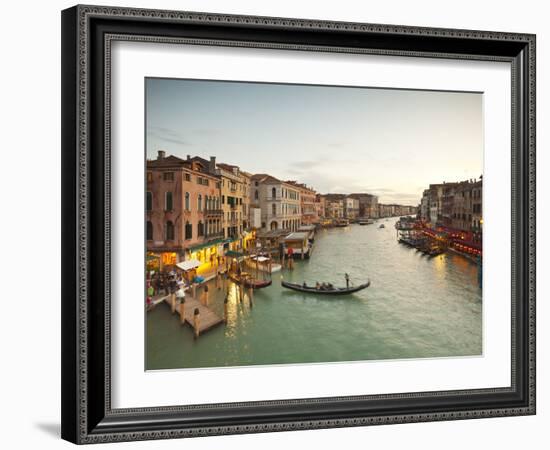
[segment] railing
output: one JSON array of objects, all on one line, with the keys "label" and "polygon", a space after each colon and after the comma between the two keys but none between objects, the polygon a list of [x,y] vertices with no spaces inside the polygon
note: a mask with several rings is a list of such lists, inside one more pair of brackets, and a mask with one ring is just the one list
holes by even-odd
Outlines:
[{"label": "railing", "polygon": [[220,238],[224,236],[223,230],[218,232],[206,233],[205,235],[205,239],[209,239]]},{"label": "railing", "polygon": [[219,215],[223,214],[223,210],[221,209],[214,209],[208,208],[204,210],[205,213],[211,215]]}]

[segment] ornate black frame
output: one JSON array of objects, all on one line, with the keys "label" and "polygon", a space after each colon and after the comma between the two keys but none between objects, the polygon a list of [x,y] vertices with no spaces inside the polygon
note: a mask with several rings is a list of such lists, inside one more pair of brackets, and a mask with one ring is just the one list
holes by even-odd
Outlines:
[{"label": "ornate black frame", "polygon": [[[244,16],[90,6],[76,6],[62,12],[62,378],[62,437],[76,443],[88,443],[320,428],[535,414],[535,35],[522,34]],[[133,40],[286,49],[464,59],[507,61],[512,65],[512,118],[512,386],[504,388],[348,397],[338,397],[224,404],[145,408],[126,410],[111,409],[110,399],[110,43],[114,40]]]}]

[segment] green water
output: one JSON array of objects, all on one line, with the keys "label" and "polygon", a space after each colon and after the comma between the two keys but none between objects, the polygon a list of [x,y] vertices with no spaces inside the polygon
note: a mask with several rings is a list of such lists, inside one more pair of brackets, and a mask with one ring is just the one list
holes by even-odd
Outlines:
[{"label": "green water", "polygon": [[[147,314],[146,369],[186,368],[345,361],[480,355],[482,351],[482,313],[481,290],[477,284],[477,266],[461,257],[450,254],[429,258],[396,242],[395,218],[366,226],[352,225],[348,227],[317,231],[313,255],[310,260],[296,261],[294,270],[275,273],[270,287],[255,291],[252,309],[246,297],[242,303],[237,300],[234,285],[230,283],[229,322],[205,333],[194,341],[191,326],[180,326],[178,315],[172,315],[168,306],[161,304]],[[322,296],[291,291],[280,287],[281,274],[288,281],[313,284],[317,281],[328,281],[343,287],[345,272],[349,273],[352,282],[359,284],[370,278],[372,284],[369,288],[349,296]],[[223,292],[210,283],[210,306],[223,317]],[[387,228],[377,228],[383,222]]]}]

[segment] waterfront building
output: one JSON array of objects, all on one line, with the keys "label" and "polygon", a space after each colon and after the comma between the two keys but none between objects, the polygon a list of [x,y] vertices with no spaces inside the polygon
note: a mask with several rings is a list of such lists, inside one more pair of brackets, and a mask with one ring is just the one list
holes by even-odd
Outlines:
[{"label": "waterfront building", "polygon": [[218,253],[219,238],[222,230],[222,222],[219,178],[210,174],[208,168],[203,162],[186,160],[173,156],[166,156],[165,152],[160,150],[156,159],[147,161],[146,224],[147,250],[152,261],[160,261],[159,270],[163,266],[170,266],[191,257],[192,252],[201,263],[209,262],[210,256]]},{"label": "waterfront building", "polygon": [[359,210],[360,212],[359,204],[359,200],[355,198],[347,196],[344,201],[344,217],[351,221],[356,220],[359,216]]},{"label": "waterfront building", "polygon": [[359,202],[359,216],[365,218],[378,218],[378,197],[374,195],[366,193],[353,193],[349,195],[349,196],[358,200]]},{"label": "waterfront building", "polygon": [[251,176],[250,193],[251,208],[260,208],[261,212],[262,229],[275,230],[281,229],[293,231],[297,230],[301,224],[301,219],[300,190],[292,184],[280,180],[268,174],[256,174]]},{"label": "waterfront building", "polygon": [[302,225],[309,225],[319,223],[319,217],[317,213],[315,205],[316,197],[316,193],[314,189],[308,187],[304,184],[293,181],[288,181],[285,183],[291,184],[299,190],[300,194],[301,222]]},{"label": "waterfront building", "polygon": [[242,209],[243,215],[242,223],[243,229],[245,233],[252,228],[251,222],[251,218],[250,205],[250,194],[251,180],[252,174],[241,170],[240,173],[243,183]]},{"label": "waterfront building", "polygon": [[322,224],[325,222],[326,218],[326,202],[325,197],[320,194],[316,194],[314,206],[315,207],[316,215],[319,219],[319,223]]},{"label": "waterfront building", "polygon": [[440,224],[442,220],[443,190],[444,184],[429,184],[429,220],[430,224],[434,227],[438,224]]},{"label": "waterfront building", "polygon": [[441,224],[446,227],[453,227],[453,211],[455,200],[455,196],[458,184],[459,183],[444,183],[443,190],[442,204],[441,213]]},{"label": "waterfront building", "polygon": [[216,166],[216,174],[220,177],[221,183],[221,193],[223,217],[223,221],[224,239],[239,239],[243,231],[243,202],[244,186],[243,177],[240,176],[238,167],[227,164],[219,163]]},{"label": "waterfront building", "polygon": [[379,202],[378,207],[378,217],[382,218],[391,217],[393,216],[393,209],[392,205],[384,204],[380,204]]},{"label": "waterfront building", "polygon": [[481,231],[482,217],[482,181],[473,179],[460,182],[456,184],[452,209],[452,227],[456,229],[477,233]]},{"label": "waterfront building", "polygon": [[482,235],[483,221],[482,214],[483,216],[482,205],[482,194],[483,190],[482,183],[482,176],[480,179],[474,182],[472,186],[472,225],[473,241],[477,243],[481,244],[482,240]]},{"label": "waterfront building", "polygon": [[424,191],[421,203],[421,216],[426,213],[425,200],[427,196],[429,207],[429,226],[445,233],[450,249],[472,256],[482,256],[482,227],[483,223],[482,210],[482,176],[478,180],[472,179],[463,181],[438,184],[432,184],[427,191]]},{"label": "waterfront building", "polygon": [[325,204],[325,217],[328,219],[337,219],[344,218],[346,194],[334,194],[330,193],[328,194],[324,194],[323,196]]},{"label": "waterfront building", "polygon": [[430,191],[431,190],[427,189],[423,191],[423,195],[421,199],[420,208],[420,219],[426,222],[430,221],[429,213],[430,215]]}]

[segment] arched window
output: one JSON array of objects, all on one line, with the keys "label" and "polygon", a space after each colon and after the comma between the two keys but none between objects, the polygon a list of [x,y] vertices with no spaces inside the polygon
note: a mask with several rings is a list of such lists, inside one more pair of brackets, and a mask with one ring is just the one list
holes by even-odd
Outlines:
[{"label": "arched window", "polygon": [[146,239],[149,240],[153,240],[153,226],[151,221],[147,221],[146,232]]},{"label": "arched window", "polygon": [[272,215],[276,215],[276,205],[274,202],[272,205]]},{"label": "arched window", "polygon": [[259,199],[259,195],[258,190],[255,190],[255,192],[254,196],[255,200],[258,200]]},{"label": "arched window", "polygon": [[191,224],[187,221],[185,224],[185,239],[187,240],[192,239],[192,224]]},{"label": "arched window", "polygon": [[147,191],[146,196],[146,211],[151,211],[152,209],[152,199],[153,199],[151,191]]},{"label": "arched window", "polygon": [[174,240],[174,226],[172,222],[171,221],[167,221],[166,224],[166,240]]},{"label": "arched window", "polygon": [[190,211],[190,196],[189,192],[186,192],[185,195],[185,209],[188,211]]},{"label": "arched window", "polygon": [[202,221],[199,221],[198,224],[198,237],[200,237],[204,236],[204,225]]},{"label": "arched window", "polygon": [[272,198],[276,198],[276,189],[274,186],[272,189]]},{"label": "arched window", "polygon": [[202,196],[200,193],[198,196],[198,202],[197,200],[198,207],[198,211],[202,211]]}]

